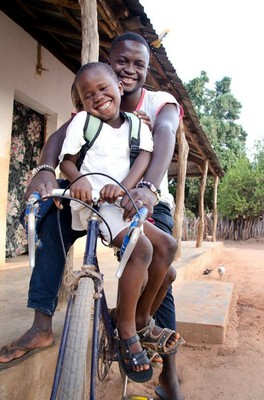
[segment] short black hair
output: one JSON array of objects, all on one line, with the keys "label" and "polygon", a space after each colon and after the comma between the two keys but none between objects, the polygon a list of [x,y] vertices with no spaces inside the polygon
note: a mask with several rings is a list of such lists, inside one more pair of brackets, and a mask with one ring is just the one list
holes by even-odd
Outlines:
[{"label": "short black hair", "polygon": [[88,70],[95,69],[102,69],[108,74],[117,82],[118,82],[118,79],[116,74],[110,65],[103,62],[91,62],[84,64],[77,72],[74,81],[73,86],[77,84],[76,83],[83,72]]},{"label": "short black hair", "polygon": [[147,48],[148,52],[150,52],[150,48],[147,42],[144,37],[137,33],[133,32],[126,32],[116,37],[112,42],[111,48],[110,51],[114,48],[117,43],[124,41],[134,41],[138,42],[142,44]]}]

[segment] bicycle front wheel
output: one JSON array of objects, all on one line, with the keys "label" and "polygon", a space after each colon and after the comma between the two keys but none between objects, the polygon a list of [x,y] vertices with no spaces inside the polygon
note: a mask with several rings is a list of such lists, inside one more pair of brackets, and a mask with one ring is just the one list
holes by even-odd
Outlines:
[{"label": "bicycle front wheel", "polygon": [[67,341],[63,363],[60,381],[57,398],[59,400],[67,400],[71,399],[78,400],[84,400],[86,397],[86,377],[87,379],[86,367],[88,347],[89,331],[93,301],[94,284],[92,278],[82,278],[79,283],[76,294],[76,297],[73,306]]}]

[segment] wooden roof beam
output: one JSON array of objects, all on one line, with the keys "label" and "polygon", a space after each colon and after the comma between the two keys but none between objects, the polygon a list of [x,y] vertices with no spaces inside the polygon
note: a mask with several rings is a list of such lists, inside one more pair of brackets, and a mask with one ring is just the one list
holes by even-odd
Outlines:
[{"label": "wooden roof beam", "polygon": [[35,28],[44,32],[47,34],[48,33],[58,34],[59,35],[68,38],[79,40],[81,39],[81,34],[75,33],[71,31],[63,29],[48,25],[37,23],[39,24],[35,24],[34,27]]},{"label": "wooden roof beam", "polygon": [[52,4],[57,6],[57,5],[62,7],[69,8],[75,10],[80,10],[80,7],[78,1],[70,0],[42,0],[42,2],[44,2],[48,4]]},{"label": "wooden roof beam", "polygon": [[32,18],[36,20],[37,20],[37,17],[35,13],[33,13],[33,12],[25,3],[25,1],[17,0],[16,1],[17,3],[22,10]]},{"label": "wooden roof beam", "polygon": [[56,7],[60,13],[64,15],[66,19],[69,23],[71,25],[75,27],[77,31],[82,32],[82,28],[80,22],[75,19],[68,10],[61,6],[56,4]]}]

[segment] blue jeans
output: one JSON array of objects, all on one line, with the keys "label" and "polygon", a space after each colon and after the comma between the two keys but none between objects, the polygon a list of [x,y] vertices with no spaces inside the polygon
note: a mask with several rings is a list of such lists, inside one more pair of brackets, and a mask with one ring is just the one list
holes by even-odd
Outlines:
[{"label": "blue jeans", "polygon": [[[48,315],[53,316],[58,302],[58,293],[63,276],[65,260],[60,237],[57,220],[58,212],[56,206],[52,203],[45,202],[43,208],[40,212],[42,215],[39,220],[38,227],[38,234],[43,246],[37,249],[36,253],[35,268],[33,269],[30,281],[27,306]],[[71,211],[68,200],[66,201],[63,208],[60,212],[61,229],[63,236],[64,245],[67,252],[76,239],[85,235],[87,231],[74,231],[71,227]],[[171,288],[170,288],[163,302],[155,316],[159,326],[175,329],[175,308]],[[169,233],[170,233],[173,225],[173,220],[168,207],[164,202],[155,207],[155,211],[153,217],[157,226]]]}]

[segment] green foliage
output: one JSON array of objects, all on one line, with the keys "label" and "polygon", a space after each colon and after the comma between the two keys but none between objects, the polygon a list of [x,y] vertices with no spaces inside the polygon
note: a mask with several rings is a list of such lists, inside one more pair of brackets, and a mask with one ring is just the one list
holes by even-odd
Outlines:
[{"label": "green foliage", "polygon": [[230,168],[222,180],[219,187],[219,196],[218,198],[219,210],[222,215],[234,220],[239,217],[250,217],[257,216],[264,212],[264,171],[251,163],[246,156],[239,158],[234,166]]},{"label": "green foliage", "polygon": [[254,167],[259,169],[260,171],[264,172],[264,138],[261,139],[263,140],[259,140],[255,142],[254,151],[253,163]]},{"label": "green foliage", "polygon": [[245,145],[247,134],[240,125],[235,122],[239,119],[242,106],[238,100],[231,94],[231,78],[225,77],[220,81],[215,82],[215,88],[210,90],[207,86],[209,80],[206,72],[202,71],[200,77],[195,78],[185,85],[188,91],[191,100],[200,120],[201,125],[219,159],[222,166],[225,171],[235,163],[238,158],[245,154]]},{"label": "green foliage", "polygon": [[[201,125],[218,157],[223,168],[226,173],[219,186],[218,195],[219,210],[222,215],[231,219],[235,219],[241,217],[257,216],[264,212],[264,139],[256,143],[252,162],[250,162],[245,153],[245,145],[247,134],[243,128],[236,122],[239,119],[242,106],[239,101],[235,98],[231,92],[231,78],[225,77],[221,80],[216,82],[213,89],[208,87],[209,79],[205,71],[201,71],[200,77],[195,78],[185,85],[188,91],[190,98],[199,118]],[[200,179],[196,178],[187,178],[185,190],[185,207],[197,216],[198,214],[198,204],[200,184]],[[209,211],[212,210],[213,189],[213,179],[207,179],[207,184],[205,192],[205,209]],[[175,197],[175,181],[171,182],[171,188]]]}]

